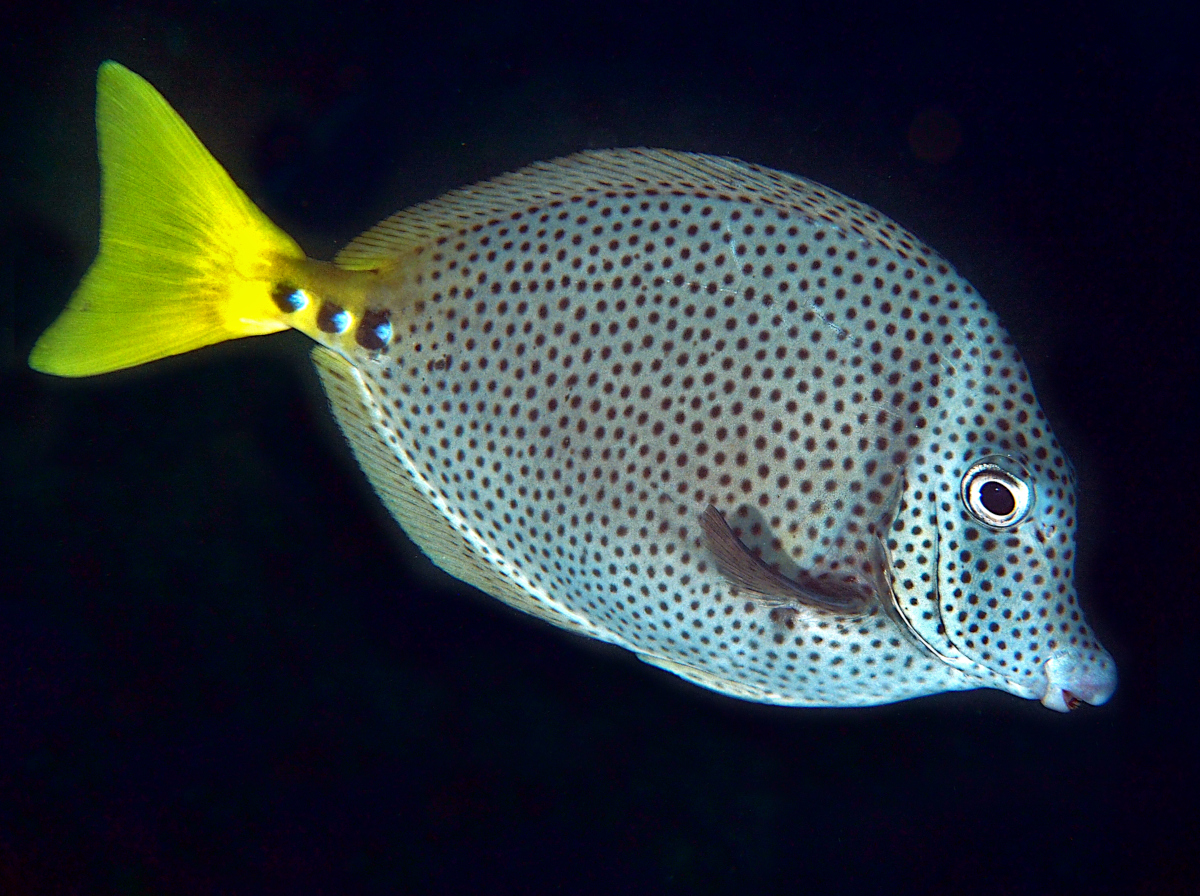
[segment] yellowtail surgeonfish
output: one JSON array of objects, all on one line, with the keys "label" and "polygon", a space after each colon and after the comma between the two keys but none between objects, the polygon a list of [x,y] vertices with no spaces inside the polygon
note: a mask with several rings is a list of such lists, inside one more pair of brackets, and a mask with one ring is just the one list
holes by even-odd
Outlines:
[{"label": "yellowtail surgeonfish", "polygon": [[331,407],[362,468],[388,509],[435,564],[507,603],[571,631],[627,648],[646,661],[719,693],[782,706],[860,706],[955,690],[995,687],[1059,710],[1106,702],[1116,687],[1116,667],[1081,615],[1074,584],[1076,504],[1072,468],[1049,428],[1013,342],[979,295],[944,259],[878,211],[809,180],[727,158],[645,148],[589,152],[534,165],[400,212],[360,235],[330,263],[312,260],[249,200],[150,84],[114,62],[99,70],[97,115],[102,181],[100,252],[60,318],[37,340],[29,364],[44,373],[75,377],[118,370],[239,337],[296,328],[317,342],[312,354]]}]

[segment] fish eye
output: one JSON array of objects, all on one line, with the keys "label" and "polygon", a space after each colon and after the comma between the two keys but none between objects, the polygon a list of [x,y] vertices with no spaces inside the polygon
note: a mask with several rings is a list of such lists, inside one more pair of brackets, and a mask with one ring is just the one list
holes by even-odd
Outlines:
[{"label": "fish eye", "polygon": [[997,528],[1010,528],[1026,516],[1032,503],[1032,488],[1023,479],[1009,472],[994,461],[983,461],[975,464],[969,469],[962,481],[962,497],[970,512],[984,524]]}]

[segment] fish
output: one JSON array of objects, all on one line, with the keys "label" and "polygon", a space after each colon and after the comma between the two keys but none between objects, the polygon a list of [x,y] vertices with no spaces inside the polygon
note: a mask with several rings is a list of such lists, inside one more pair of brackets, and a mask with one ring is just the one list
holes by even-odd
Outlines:
[{"label": "fish", "polygon": [[102,180],[100,250],[66,307],[34,344],[28,363],[43,374],[80,378],[128,368],[235,338],[293,329],[307,333],[328,404],[366,477],[389,512],[435,565],[509,605],[570,632],[627,649],[646,662],[719,694],[780,706],[866,707],[951,691],[993,687],[1060,711],[1106,703],[1116,688],[1116,666],[1083,617],[1074,583],[1076,510],[1075,475],[1040,406],[1015,343],[979,294],[939,254],[883,214],[826,186],[736,159],[661,149],[587,151],[525,168],[402,210],[350,241],[331,262],[310,259],[234,182],[165,99],[142,77],[109,60],[98,71],[96,117]]}]

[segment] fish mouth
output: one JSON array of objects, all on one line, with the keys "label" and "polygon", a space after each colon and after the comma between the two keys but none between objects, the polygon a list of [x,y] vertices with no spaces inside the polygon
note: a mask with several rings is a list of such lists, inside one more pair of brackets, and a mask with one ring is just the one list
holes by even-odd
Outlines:
[{"label": "fish mouth", "polygon": [[1046,689],[1040,701],[1048,708],[1064,713],[1074,710],[1083,704],[1100,705],[1106,702],[1115,690],[1117,680],[1114,662],[1102,651],[1103,657],[1086,659],[1071,651],[1062,651],[1047,659],[1043,666],[1046,679]]}]

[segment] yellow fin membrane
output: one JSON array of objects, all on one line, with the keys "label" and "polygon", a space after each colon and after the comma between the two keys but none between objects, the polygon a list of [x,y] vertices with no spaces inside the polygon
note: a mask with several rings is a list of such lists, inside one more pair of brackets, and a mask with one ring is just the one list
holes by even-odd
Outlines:
[{"label": "yellow fin membrane", "polygon": [[63,313],[38,340],[28,362],[36,371],[63,376],[86,376],[126,368],[230,339],[286,329],[271,295],[273,278],[305,257],[299,246],[268,219],[235,184],[180,117],[147,81],[115,62],[106,61],[98,71],[96,116],[102,179],[100,252]]}]

